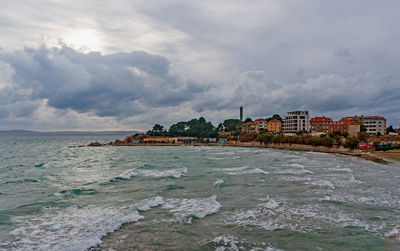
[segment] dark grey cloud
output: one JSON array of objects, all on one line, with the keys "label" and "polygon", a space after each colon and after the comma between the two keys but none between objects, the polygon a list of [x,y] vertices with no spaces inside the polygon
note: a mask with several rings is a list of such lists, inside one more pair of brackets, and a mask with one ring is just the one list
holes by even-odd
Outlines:
[{"label": "dark grey cloud", "polygon": [[[243,104],[246,109],[247,116],[258,117],[264,117],[275,113],[279,113],[285,115],[287,111],[293,110],[304,109],[310,110],[313,116],[321,115],[334,116],[335,120],[341,116],[345,116],[357,114],[371,115],[378,114],[385,116],[389,119],[389,123],[396,123],[396,116],[398,116],[399,112],[391,108],[400,106],[400,81],[396,78],[381,77],[373,74],[366,74],[358,76],[349,77],[345,77],[337,75],[322,75],[314,79],[309,79],[305,82],[291,83],[283,83],[277,80],[272,79],[269,75],[260,71],[254,72],[246,72],[242,74],[229,90],[218,89],[211,89],[209,95],[204,99],[195,101],[193,107],[197,111],[215,111],[236,108]],[[216,94],[223,93],[223,95]]]},{"label": "dark grey cloud", "polygon": [[[209,117],[216,122],[237,115],[236,108],[244,104],[246,115],[255,117],[278,113],[284,115],[288,110],[309,109],[312,114],[337,117],[358,114],[381,115],[387,117],[390,123],[398,125],[400,97],[398,68],[400,64],[400,52],[398,48],[400,20],[398,16],[400,1],[390,0],[379,2],[373,0],[333,1],[307,0],[289,1],[285,0],[221,1],[190,1],[172,0],[163,2],[152,0],[134,0],[106,1],[100,5],[96,0],[56,2],[44,0],[32,1],[4,1],[0,10],[1,59],[11,66],[11,78],[2,78],[4,66],[0,65],[0,115],[2,124],[15,125],[54,120],[70,112],[68,118],[77,121],[87,120],[88,127],[101,122],[106,127],[110,122],[108,115],[119,119],[113,125],[125,123],[121,117],[129,116],[125,122],[146,129],[155,123],[171,124],[178,119],[184,120],[199,116]],[[55,48],[57,39],[69,46]],[[41,42],[48,47],[38,47]]]},{"label": "dark grey cloud", "polygon": [[[27,48],[23,50],[0,54],[0,60],[10,65],[14,73],[12,77],[15,89],[29,90],[29,100],[47,99],[49,106],[59,109],[71,109],[82,113],[93,112],[99,116],[122,116],[135,115],[145,112],[147,108],[157,107],[176,106],[194,98],[198,94],[203,92],[207,87],[193,81],[187,81],[181,77],[170,72],[170,62],[164,57],[143,52],[118,53],[107,55],[102,55],[97,52],[83,53],[64,45],[60,48],[49,48],[43,45],[37,49]],[[14,103],[19,99],[11,96],[8,103]],[[15,93],[13,90],[8,93]]]}]

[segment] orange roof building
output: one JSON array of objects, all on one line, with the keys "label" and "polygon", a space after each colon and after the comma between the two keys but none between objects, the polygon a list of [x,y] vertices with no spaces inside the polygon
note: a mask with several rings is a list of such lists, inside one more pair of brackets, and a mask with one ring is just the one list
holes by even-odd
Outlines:
[{"label": "orange roof building", "polygon": [[242,125],[242,133],[257,133],[257,123],[252,121],[244,123]]},{"label": "orange roof building", "polygon": [[342,132],[340,133],[346,132],[351,136],[357,136],[360,131],[360,123],[350,120],[346,118],[343,118],[339,121],[330,123],[329,126],[329,133],[331,133],[335,131],[337,131]]},{"label": "orange roof building", "polygon": [[310,124],[311,132],[319,132],[328,133],[329,131],[329,124],[333,122],[332,119],[331,119],[327,117],[315,117],[310,119]]}]

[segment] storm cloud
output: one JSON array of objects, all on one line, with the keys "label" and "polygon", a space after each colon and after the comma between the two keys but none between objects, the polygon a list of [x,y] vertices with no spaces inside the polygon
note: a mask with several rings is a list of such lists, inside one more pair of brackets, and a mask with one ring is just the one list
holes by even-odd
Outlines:
[{"label": "storm cloud", "polygon": [[104,1],[101,5],[96,0],[57,2],[44,0],[34,1],[4,1],[0,13],[0,129],[104,129],[127,129],[148,130],[155,122],[167,126],[177,121],[202,116],[215,123],[238,116],[238,107],[245,106],[245,117],[265,117],[277,113],[283,116],[290,110],[309,109],[312,116],[328,115],[336,120],[349,115],[378,115],[386,117],[389,125],[399,126],[400,111],[396,108],[400,105],[400,52],[398,48],[400,20],[398,19],[399,1],[389,0],[383,3],[371,0],[335,1],[304,0],[292,1],[281,0],[229,1],[188,1],[172,0],[167,2],[134,0]]},{"label": "storm cloud", "polygon": [[175,106],[192,99],[198,94],[203,92],[207,87],[192,81],[188,81],[177,75],[170,73],[170,62],[164,57],[143,52],[117,53],[102,56],[99,52],[82,53],[64,45],[60,48],[49,48],[43,45],[37,49],[27,48],[21,51],[0,54],[0,60],[10,65],[14,73],[12,77],[14,90],[6,89],[2,93],[11,93],[11,97],[2,97],[3,101],[8,99],[13,105],[21,99],[15,96],[16,90],[30,93],[24,98],[32,101],[46,99],[49,106],[59,109],[71,109],[81,113],[92,112],[99,116],[124,116],[135,115],[145,112],[148,108]]}]

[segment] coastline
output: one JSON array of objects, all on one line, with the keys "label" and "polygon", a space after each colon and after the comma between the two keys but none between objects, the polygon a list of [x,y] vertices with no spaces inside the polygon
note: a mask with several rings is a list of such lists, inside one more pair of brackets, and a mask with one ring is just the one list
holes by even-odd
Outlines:
[{"label": "coastline", "polygon": [[267,148],[285,150],[302,151],[306,151],[328,153],[346,155],[355,157],[360,158],[382,164],[393,162],[400,162],[400,150],[393,150],[385,152],[379,152],[367,150],[353,149],[345,148],[341,147],[339,148],[335,148],[323,146],[316,146],[300,144],[281,143],[277,144],[272,143],[268,144],[260,144],[260,142],[252,141],[254,142],[237,142],[237,144],[202,143],[181,144],[159,143],[153,143],[149,144],[139,143],[123,143],[110,145],[108,144],[101,144],[97,142],[93,142],[98,144],[91,145],[92,143],[88,145],[93,147],[106,146],[183,146],[181,145],[190,146],[219,146],[242,147]]}]

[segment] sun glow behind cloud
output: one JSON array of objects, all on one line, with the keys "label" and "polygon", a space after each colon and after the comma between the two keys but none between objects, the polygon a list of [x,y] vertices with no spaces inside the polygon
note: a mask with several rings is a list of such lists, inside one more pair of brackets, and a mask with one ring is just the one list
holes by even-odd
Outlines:
[{"label": "sun glow behind cloud", "polygon": [[89,51],[101,51],[103,46],[101,36],[99,32],[93,29],[77,29],[79,30],[74,30],[67,34],[64,38],[64,42],[72,47],[82,50]]}]

